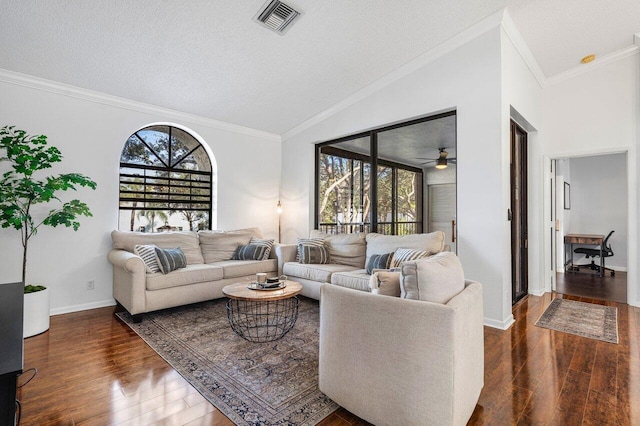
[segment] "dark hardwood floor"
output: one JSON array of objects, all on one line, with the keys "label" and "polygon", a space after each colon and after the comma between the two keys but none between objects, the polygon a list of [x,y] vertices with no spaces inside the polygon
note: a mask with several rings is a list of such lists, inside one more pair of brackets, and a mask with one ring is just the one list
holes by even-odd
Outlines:
[{"label": "dark hardwood floor", "polygon": [[[640,309],[619,303],[548,293],[541,297],[529,296],[514,308],[515,323],[507,332],[485,327],[485,385],[476,409],[470,421],[471,425],[550,424],[565,425],[598,424],[640,425]],[[112,307],[51,317],[50,331],[25,340],[25,369],[38,368],[38,375],[17,393],[23,407],[22,425],[99,425],[115,424],[138,425],[226,425],[232,423],[208,402],[130,329],[115,318]],[[555,296],[618,307],[619,345],[611,344],[536,327],[534,323]],[[323,421],[322,425],[360,425],[366,423],[342,408]],[[24,374],[19,382],[24,382],[29,374]]]},{"label": "dark hardwood floor", "polygon": [[627,301],[627,272],[618,272],[612,277],[608,271],[603,277],[598,277],[594,275],[593,271],[585,270],[586,271],[561,273],[556,273],[556,291],[559,293],[596,299],[626,303]]}]

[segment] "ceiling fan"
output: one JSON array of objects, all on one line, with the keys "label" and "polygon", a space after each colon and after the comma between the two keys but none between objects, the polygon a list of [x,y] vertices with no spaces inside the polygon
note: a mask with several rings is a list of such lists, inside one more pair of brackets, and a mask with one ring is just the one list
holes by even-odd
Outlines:
[{"label": "ceiling fan", "polygon": [[418,159],[430,160],[421,164],[427,164],[435,162],[435,168],[440,169],[445,169],[450,161],[454,165],[456,162],[456,158],[448,158],[448,153],[445,149],[447,148],[439,148],[439,158],[422,158],[418,157]]}]

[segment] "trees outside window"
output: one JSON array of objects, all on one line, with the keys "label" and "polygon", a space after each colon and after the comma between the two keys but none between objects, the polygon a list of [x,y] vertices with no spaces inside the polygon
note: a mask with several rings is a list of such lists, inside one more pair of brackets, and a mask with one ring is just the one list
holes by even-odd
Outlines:
[{"label": "trees outside window", "polygon": [[125,143],[120,160],[120,172],[119,229],[152,232],[167,230],[187,230],[210,229],[212,210],[212,190],[214,183],[214,178],[211,161],[205,149],[195,137],[186,131],[177,127],[166,125],[152,125],[139,130],[131,135]]}]

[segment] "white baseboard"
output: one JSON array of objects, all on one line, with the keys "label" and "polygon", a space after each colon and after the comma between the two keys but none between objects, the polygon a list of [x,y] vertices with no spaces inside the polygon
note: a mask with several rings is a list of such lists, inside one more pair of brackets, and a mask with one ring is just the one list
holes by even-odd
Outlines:
[{"label": "white baseboard", "polygon": [[509,315],[506,319],[502,321],[486,318],[484,318],[484,325],[490,327],[499,329],[503,330],[507,330],[515,321],[513,315]]},{"label": "white baseboard", "polygon": [[547,292],[545,289],[540,289],[536,290],[530,290],[529,293],[530,295],[539,296],[545,295],[543,294]]},{"label": "white baseboard", "polygon": [[88,303],[86,304],[74,305],[60,308],[50,309],[50,316],[58,315],[75,312],[105,307],[112,306],[116,306],[116,302],[113,298],[101,301]]}]

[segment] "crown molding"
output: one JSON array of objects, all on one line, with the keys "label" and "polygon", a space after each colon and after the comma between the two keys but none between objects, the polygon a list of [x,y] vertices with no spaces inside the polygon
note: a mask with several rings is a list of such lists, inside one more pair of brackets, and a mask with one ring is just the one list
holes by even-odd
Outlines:
[{"label": "crown molding", "polygon": [[524,40],[507,10],[505,8],[501,26],[505,33],[509,38],[516,49],[531,72],[538,83],[540,87],[544,87],[546,83],[546,78],[535,57]]},{"label": "crown molding", "polygon": [[543,87],[548,87],[573,78],[618,61],[627,57],[640,53],[640,46],[638,41],[640,37],[637,33],[635,36],[636,43],[635,44],[599,58],[587,64],[582,64],[563,72],[559,73],[547,78]]},{"label": "crown molding", "polygon": [[266,139],[270,141],[281,142],[282,140],[280,135],[196,115],[119,97],[37,77],[0,68],[0,82],[16,85],[92,102],[143,113],[161,116],[163,119],[167,119],[201,125],[225,131]]},{"label": "crown molding", "polygon": [[329,108],[317,114],[282,134],[282,140],[285,141],[321,122],[331,116],[368,97],[372,94],[386,87],[458,48],[487,32],[501,25],[505,9],[502,9],[438,45],[418,57],[403,65],[363,88]]}]

